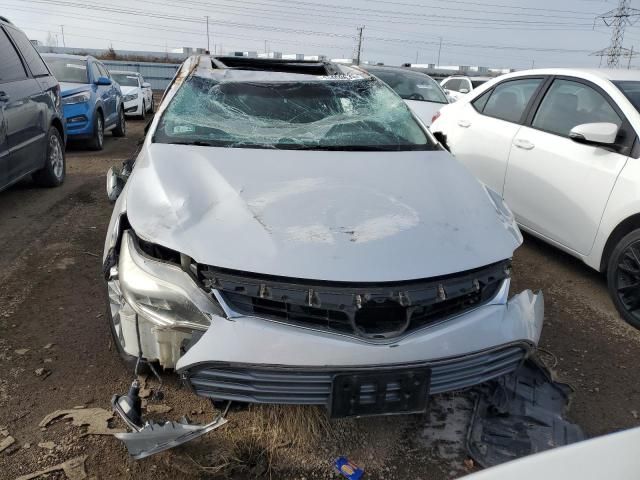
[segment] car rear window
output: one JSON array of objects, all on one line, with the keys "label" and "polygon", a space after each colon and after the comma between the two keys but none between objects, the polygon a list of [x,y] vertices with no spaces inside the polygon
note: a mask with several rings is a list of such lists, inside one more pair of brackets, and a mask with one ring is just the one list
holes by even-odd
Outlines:
[{"label": "car rear window", "polygon": [[426,75],[418,72],[378,69],[369,69],[368,71],[390,86],[401,98],[408,100],[413,100],[431,102],[444,104],[448,103],[446,96],[439,86],[433,79]]},{"label": "car rear window", "polygon": [[170,103],[160,121],[154,137],[154,142],[165,143],[194,144],[243,148],[301,149],[316,150],[432,150],[438,147],[419,125],[404,102],[385,84],[372,77],[339,80],[328,78],[316,81],[286,82],[255,82],[221,81],[193,75],[184,83]]},{"label": "car rear window", "polygon": [[48,56],[44,59],[54,75],[59,82],[80,83],[88,83],[87,66],[87,62],[83,60],[61,57],[50,57]]}]

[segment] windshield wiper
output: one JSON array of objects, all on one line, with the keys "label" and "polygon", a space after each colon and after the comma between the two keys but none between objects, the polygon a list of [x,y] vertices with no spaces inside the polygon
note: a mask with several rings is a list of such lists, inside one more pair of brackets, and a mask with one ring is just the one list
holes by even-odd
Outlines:
[{"label": "windshield wiper", "polygon": [[180,145],[211,146],[217,146],[216,144],[209,142],[202,141],[198,140],[194,140],[190,141],[176,141],[166,142],[169,144],[176,145]]}]

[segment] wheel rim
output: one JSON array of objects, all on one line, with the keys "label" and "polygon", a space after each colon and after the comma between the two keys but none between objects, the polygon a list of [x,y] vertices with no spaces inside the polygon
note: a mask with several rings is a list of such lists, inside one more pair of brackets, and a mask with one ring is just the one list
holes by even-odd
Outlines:
[{"label": "wheel rim", "polygon": [[62,177],[64,169],[64,159],[62,150],[59,139],[56,135],[51,135],[49,141],[49,161],[53,172],[56,178],[60,179]]},{"label": "wheel rim", "polygon": [[620,302],[631,316],[640,321],[640,240],[630,244],[621,254],[618,259],[616,279],[616,287],[618,298]]},{"label": "wheel rim", "polygon": [[103,139],[104,135],[102,118],[98,115],[97,126],[97,132],[98,144],[101,145],[103,144]]}]

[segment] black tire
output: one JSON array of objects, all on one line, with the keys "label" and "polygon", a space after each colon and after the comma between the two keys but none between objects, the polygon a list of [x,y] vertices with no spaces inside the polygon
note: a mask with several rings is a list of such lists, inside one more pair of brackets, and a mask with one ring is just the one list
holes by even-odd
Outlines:
[{"label": "black tire", "polygon": [[616,307],[625,321],[636,328],[640,329],[640,229],[636,229],[621,239],[615,247],[608,261],[607,275],[608,289]]},{"label": "black tire", "polygon": [[112,131],[114,137],[126,137],[126,121],[123,107],[120,107],[118,115],[118,122],[116,126]]},{"label": "black tire", "polygon": [[52,126],[49,130],[47,138],[47,143],[45,163],[43,168],[33,173],[32,177],[35,183],[44,187],[56,187],[60,185],[64,182],[66,171],[65,148],[60,134],[57,128]]},{"label": "black tire", "polygon": [[94,116],[93,133],[91,138],[88,142],[89,149],[98,151],[103,149],[104,141],[104,120],[101,112],[96,112]]},{"label": "black tire", "polygon": [[155,114],[155,107],[153,95],[152,95],[151,99],[151,103],[149,113],[153,114],[154,112]]},{"label": "black tire", "polygon": [[141,112],[140,119],[145,120],[146,118],[146,104],[143,99]]}]

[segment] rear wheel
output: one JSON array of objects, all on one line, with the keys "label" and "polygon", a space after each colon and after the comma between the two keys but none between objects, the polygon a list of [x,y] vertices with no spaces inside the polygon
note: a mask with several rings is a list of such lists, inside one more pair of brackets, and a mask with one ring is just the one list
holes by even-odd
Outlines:
[{"label": "rear wheel", "polygon": [[101,112],[96,112],[94,116],[94,122],[93,133],[91,138],[88,143],[90,149],[95,150],[102,150],[104,141],[104,121]]},{"label": "rear wheel", "polygon": [[32,178],[38,185],[46,187],[55,187],[61,185],[64,180],[66,172],[66,167],[64,147],[60,133],[55,127],[50,127],[48,134],[47,141],[45,164],[43,168],[33,173]]},{"label": "rear wheel", "polygon": [[614,249],[609,259],[607,277],[609,291],[617,308],[624,320],[636,328],[640,329],[640,229],[636,229],[620,240]]},{"label": "rear wheel", "polygon": [[118,122],[116,126],[113,130],[113,136],[118,137],[124,137],[126,134],[126,123],[124,111],[124,107],[120,107],[118,115]]}]

